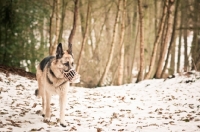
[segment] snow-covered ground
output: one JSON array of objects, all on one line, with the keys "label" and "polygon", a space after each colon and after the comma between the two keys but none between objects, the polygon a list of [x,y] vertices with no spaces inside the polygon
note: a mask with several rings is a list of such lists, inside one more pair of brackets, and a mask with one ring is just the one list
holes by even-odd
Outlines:
[{"label": "snow-covered ground", "polygon": [[107,132],[116,131],[141,132],[182,132],[180,131],[191,132],[200,131],[200,78],[199,74],[191,74],[190,77],[184,75],[171,79],[162,79],[146,80],[137,84],[129,84],[121,86],[113,86],[89,89],[77,87],[71,87],[68,91],[68,96],[66,112],[66,117],[67,127],[64,128],[59,125],[59,107],[58,96],[53,96],[51,106],[52,115],[51,120],[48,124],[43,122],[43,117],[38,114],[41,107],[41,99],[36,98],[34,95],[34,91],[37,87],[37,82],[20,76],[10,74],[7,78],[4,73],[0,73],[0,131],[14,131],[18,132],[31,131],[55,131],[57,132],[62,131],[99,132],[103,131]]}]

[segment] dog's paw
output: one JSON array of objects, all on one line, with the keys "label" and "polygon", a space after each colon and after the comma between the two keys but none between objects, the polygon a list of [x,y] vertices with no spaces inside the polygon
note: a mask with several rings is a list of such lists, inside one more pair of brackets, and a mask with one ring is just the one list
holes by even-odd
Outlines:
[{"label": "dog's paw", "polygon": [[50,122],[50,118],[46,117],[44,119],[45,124],[46,123]]},{"label": "dog's paw", "polygon": [[62,119],[60,122],[60,124],[62,127],[66,127],[66,123],[65,120]]},{"label": "dog's paw", "polygon": [[59,124],[63,127],[66,127],[66,124],[61,123]]}]

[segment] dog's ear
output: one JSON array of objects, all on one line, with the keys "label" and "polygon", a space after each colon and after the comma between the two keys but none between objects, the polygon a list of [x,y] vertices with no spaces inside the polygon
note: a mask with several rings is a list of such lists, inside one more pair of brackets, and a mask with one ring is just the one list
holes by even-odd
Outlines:
[{"label": "dog's ear", "polygon": [[68,54],[72,55],[72,44],[70,43],[68,43],[68,51],[67,49]]},{"label": "dog's ear", "polygon": [[57,47],[56,54],[56,59],[58,59],[62,58],[63,54],[64,54],[63,50],[62,45],[60,42]]}]

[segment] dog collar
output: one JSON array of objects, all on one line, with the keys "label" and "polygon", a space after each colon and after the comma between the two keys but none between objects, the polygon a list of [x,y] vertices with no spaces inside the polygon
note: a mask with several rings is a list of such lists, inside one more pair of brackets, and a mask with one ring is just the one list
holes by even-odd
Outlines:
[{"label": "dog collar", "polygon": [[[52,85],[53,85],[53,83],[50,79],[48,75],[49,73],[53,76],[51,77],[57,78],[54,73],[51,69],[50,67],[48,71],[47,70],[47,75],[46,75],[48,83]],[[59,87],[66,83],[68,81],[66,81],[62,82],[60,85],[56,86]]]},{"label": "dog collar", "polygon": [[47,71],[47,75],[46,75],[48,83],[50,84],[54,84],[53,83],[48,76],[48,72]]}]

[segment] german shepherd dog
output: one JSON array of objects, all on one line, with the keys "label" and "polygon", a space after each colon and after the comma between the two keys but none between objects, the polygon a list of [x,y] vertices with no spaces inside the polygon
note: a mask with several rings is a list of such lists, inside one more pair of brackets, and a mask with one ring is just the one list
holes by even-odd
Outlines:
[{"label": "german shepherd dog", "polygon": [[49,56],[43,59],[40,63],[37,68],[36,76],[38,83],[38,88],[35,92],[36,97],[37,96],[42,97],[42,116],[44,117],[44,121],[50,121],[51,112],[50,110],[50,106],[51,96],[57,94],[59,95],[60,115],[60,125],[64,127],[66,127],[65,118],[65,112],[66,102],[67,90],[70,86],[70,82],[73,82],[72,80],[70,81],[70,79],[66,79],[65,75],[63,73],[69,71],[75,67],[73,65],[74,61],[72,53],[72,46],[70,43],[68,46],[68,50],[63,52],[62,43],[58,44],[56,52],[56,56]]}]

